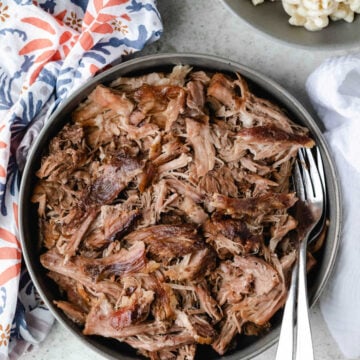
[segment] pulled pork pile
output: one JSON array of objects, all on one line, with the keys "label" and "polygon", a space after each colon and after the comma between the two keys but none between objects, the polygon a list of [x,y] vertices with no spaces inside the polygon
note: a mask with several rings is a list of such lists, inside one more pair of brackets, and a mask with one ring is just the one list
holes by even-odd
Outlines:
[{"label": "pulled pork pile", "polygon": [[72,118],[51,142],[37,173],[39,179],[32,198],[38,205],[40,231],[45,252],[41,256],[41,263],[49,271],[48,276],[57,283],[65,296],[55,304],[70,318],[81,326],[84,334],[110,337],[127,343],[150,359],[194,359],[197,344],[209,344],[218,354],[224,354],[234,342],[236,334],[259,334],[270,326],[269,320],[284,304],[287,293],[287,280],[296,256],[297,240],[295,232],[297,221],[288,210],[298,201],[291,189],[290,180],[293,162],[300,147],[311,147],[314,143],[304,128],[291,122],[276,105],[254,95],[243,78],[238,74],[233,78],[225,74],[196,71],[187,66],[175,66],[171,73],[153,73],[137,77],[119,78],[108,87],[99,85],[73,113]]}]

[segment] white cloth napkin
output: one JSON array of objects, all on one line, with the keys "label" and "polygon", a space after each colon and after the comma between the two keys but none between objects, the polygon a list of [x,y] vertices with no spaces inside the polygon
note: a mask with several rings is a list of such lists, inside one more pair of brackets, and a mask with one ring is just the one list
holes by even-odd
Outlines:
[{"label": "white cloth napkin", "polygon": [[326,129],[324,133],[335,160],[339,175],[343,199],[343,229],[340,247],[334,271],[326,289],[320,300],[320,308],[329,329],[344,355],[349,358],[360,357],[360,198],[360,55],[350,55],[328,59],[308,77],[306,86],[308,94],[316,111],[323,122]]}]

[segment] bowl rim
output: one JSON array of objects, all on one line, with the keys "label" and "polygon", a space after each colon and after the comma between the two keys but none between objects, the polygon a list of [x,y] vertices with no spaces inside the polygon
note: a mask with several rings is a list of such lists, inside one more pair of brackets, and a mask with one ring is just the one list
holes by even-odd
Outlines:
[{"label": "bowl rim", "polygon": [[[19,197],[19,233],[22,246],[23,257],[31,278],[40,295],[56,319],[82,342],[96,352],[110,359],[120,359],[107,352],[105,346],[101,351],[98,344],[90,338],[86,337],[69,325],[69,320],[65,318],[48,298],[37,279],[36,270],[33,266],[31,256],[26,245],[26,240],[28,236],[24,231],[24,226],[26,222],[23,205],[27,198],[28,192],[25,179],[30,176],[31,167],[35,156],[45,136],[54,124],[65,123],[61,114],[69,114],[68,106],[79,96],[85,98],[97,84],[111,82],[116,74],[120,73],[117,77],[136,71],[142,73],[145,65],[145,72],[149,72],[156,66],[170,66],[178,64],[187,64],[202,67],[194,63],[205,61],[210,63],[208,67],[214,69],[221,64],[219,71],[227,71],[223,68],[231,69],[230,71],[237,72],[249,79],[270,94],[276,93],[284,98],[283,101],[293,105],[291,110],[296,109],[301,116],[307,120],[311,126],[311,132],[316,135],[320,147],[327,160],[334,188],[334,196],[336,208],[332,210],[337,216],[334,232],[334,245],[331,249],[331,256],[325,267],[324,274],[309,302],[313,306],[319,298],[325,287],[334,268],[340,241],[342,221],[341,195],[337,171],[331,153],[316,121],[298,100],[287,90],[266,75],[243,64],[222,57],[198,53],[162,53],[160,54],[143,56],[126,61],[115,66],[92,78],[76,90],[66,99],[60,105],[49,117],[30,149],[21,179]],[[263,352],[273,345],[278,340],[278,331],[273,332],[273,336],[264,343],[259,349],[246,353],[246,348],[242,349],[245,353],[241,360],[247,360]],[[231,360],[239,359],[236,352],[221,358]],[[121,354],[123,359],[134,359]]]},{"label": "bowl rim", "polygon": [[[246,17],[241,16],[229,3],[229,0],[219,0],[226,9],[236,17],[245,23],[258,33],[264,36],[269,39],[274,40],[281,44],[291,46],[300,49],[317,51],[321,52],[328,51],[337,51],[355,49],[360,47],[360,39],[344,43],[340,43],[332,44],[328,43],[310,44],[306,43],[289,41],[268,32],[262,26],[258,26],[256,22],[253,21]],[[354,15],[360,17],[360,14],[356,14]],[[241,1],[245,1],[245,0],[238,0]],[[247,2],[251,0],[246,0]]]}]

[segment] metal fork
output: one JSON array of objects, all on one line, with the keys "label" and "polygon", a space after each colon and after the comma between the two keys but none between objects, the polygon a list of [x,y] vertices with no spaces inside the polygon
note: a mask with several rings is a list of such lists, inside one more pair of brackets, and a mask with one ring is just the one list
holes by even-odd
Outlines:
[{"label": "metal fork", "polygon": [[[308,243],[315,239],[320,233],[325,223],[325,217],[324,213],[326,197],[324,194],[325,188],[325,180],[322,161],[319,149],[317,149],[317,166],[313,156],[311,150],[299,150],[299,160],[295,162],[294,181],[295,189],[299,198],[298,207],[307,219],[299,224],[299,237],[300,241],[299,250],[299,259],[296,263],[293,269],[291,283],[288,296],[285,307],[276,357],[276,360],[289,360],[293,359],[295,347],[294,338],[294,329],[295,321],[294,312],[296,295],[297,297],[297,331],[295,360],[313,360],[314,358],[310,324],[309,320],[306,278],[306,251]],[[316,227],[317,223],[321,225]]]}]

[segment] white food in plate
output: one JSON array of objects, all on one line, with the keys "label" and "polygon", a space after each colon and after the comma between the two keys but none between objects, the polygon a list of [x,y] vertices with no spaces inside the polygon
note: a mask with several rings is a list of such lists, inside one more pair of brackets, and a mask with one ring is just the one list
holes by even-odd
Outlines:
[{"label": "white food in plate", "polygon": [[[355,13],[360,13],[360,0],[281,0],[284,9],[289,16],[290,14],[289,22],[291,25],[298,26],[302,26],[310,31],[316,31],[325,28],[329,23],[329,18],[334,21],[343,19],[348,22],[352,22],[354,19]],[[265,0],[252,0],[253,5],[257,5],[263,3]]]}]

